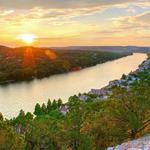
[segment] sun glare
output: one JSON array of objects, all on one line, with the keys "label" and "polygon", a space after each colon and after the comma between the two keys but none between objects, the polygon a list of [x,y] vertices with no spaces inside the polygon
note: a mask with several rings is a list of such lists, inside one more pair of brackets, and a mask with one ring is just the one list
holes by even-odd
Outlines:
[{"label": "sun glare", "polygon": [[30,34],[23,34],[18,37],[18,38],[24,42],[24,43],[29,44],[33,43],[36,37],[34,36],[36,35]]}]

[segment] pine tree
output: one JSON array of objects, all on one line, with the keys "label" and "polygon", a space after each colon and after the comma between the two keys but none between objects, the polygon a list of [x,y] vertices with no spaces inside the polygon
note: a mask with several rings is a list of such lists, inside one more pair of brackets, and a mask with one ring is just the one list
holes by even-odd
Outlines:
[{"label": "pine tree", "polygon": [[54,100],[52,104],[52,108],[53,110],[57,109],[58,106],[56,100]]},{"label": "pine tree", "polygon": [[37,103],[35,107],[34,113],[37,117],[38,116],[42,115],[42,110],[39,103]]},{"label": "pine tree", "polygon": [[43,115],[47,114],[47,108],[45,104],[43,102],[41,109],[42,109],[42,113]]},{"label": "pine tree", "polygon": [[47,108],[48,114],[50,112],[52,108],[52,104],[50,98],[47,103]]},{"label": "pine tree", "polygon": [[59,108],[62,104],[62,100],[60,98],[58,101],[58,106]]}]

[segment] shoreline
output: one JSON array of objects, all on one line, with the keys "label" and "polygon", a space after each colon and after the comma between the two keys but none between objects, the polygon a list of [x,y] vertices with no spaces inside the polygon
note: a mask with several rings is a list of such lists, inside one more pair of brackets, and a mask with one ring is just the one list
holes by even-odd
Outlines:
[{"label": "shoreline", "polygon": [[[112,89],[115,87],[119,87],[124,89],[129,90],[134,82],[139,81],[138,74],[145,71],[146,70],[150,69],[150,59],[147,53],[147,59],[142,62],[135,71],[131,71],[128,75],[123,74],[121,78],[117,80],[109,81],[109,84],[106,86],[99,89],[90,89],[92,90],[87,93],[81,94],[78,95],[78,97],[81,101],[85,102],[89,99],[89,95],[94,95],[98,97],[94,99],[96,100],[95,101],[103,100],[107,100],[112,94]],[[61,112],[65,114],[69,111],[67,104],[68,103],[64,103],[60,109],[60,113]]]},{"label": "shoreline", "polygon": [[[93,67],[90,69],[85,69],[85,71],[81,71],[81,73],[72,73],[66,76],[58,76],[56,79],[58,79],[58,82],[56,82],[54,76],[49,82],[49,79],[45,79],[39,82],[35,80],[34,82],[30,84],[26,83],[21,84],[11,85],[7,87],[1,87],[3,92],[1,97],[2,101],[2,105],[3,105],[7,108],[1,108],[3,113],[4,113],[7,118],[11,118],[17,115],[19,111],[21,108],[26,112],[33,112],[36,103],[43,104],[41,103],[46,103],[49,98],[50,98],[52,102],[55,98],[57,101],[60,97],[63,101],[63,105],[64,104],[68,101],[69,97],[74,96],[74,92],[77,96],[80,93],[87,93],[89,92],[91,88],[96,87],[103,87],[110,81],[111,81],[116,78],[116,79],[120,79],[121,75],[124,73],[128,74],[130,70],[134,70],[147,58],[145,54],[136,54],[133,56],[127,56],[127,60],[126,58],[122,58],[120,59],[125,61],[119,61],[115,60],[110,63],[109,62],[101,68],[99,64],[97,67]],[[69,93],[65,91],[67,90],[62,90],[62,92],[58,91],[64,86],[59,86],[60,84],[62,85],[68,81],[68,76],[70,80],[72,76],[74,80],[74,76],[75,75],[80,77],[76,78],[75,79],[75,80],[82,81],[80,80],[85,79],[84,76],[87,74],[84,74],[89,72],[93,71],[98,74],[93,76],[90,76],[96,80],[92,80],[92,84],[93,82],[96,83],[91,85],[93,86],[87,86],[90,84],[91,80],[87,81],[87,83],[83,82],[78,84],[78,82],[72,87],[78,87],[79,85],[80,89],[78,90],[71,90]],[[118,69],[128,62],[132,62],[134,59],[138,60],[133,63],[132,67],[127,67],[128,69],[115,70],[105,82],[102,77],[106,74],[110,75],[109,74],[106,70],[103,74],[100,73],[102,69],[107,70],[113,65],[114,66],[115,65]],[[7,101],[10,103],[3,102],[4,96],[6,92],[9,92],[9,96],[7,99],[7,95],[5,96]],[[40,93],[36,95],[34,95],[34,91],[30,92],[32,89],[36,91],[39,86]],[[7,109],[10,104],[16,103],[11,110]],[[66,89],[68,89],[68,86],[72,86],[73,82],[70,83],[72,84],[66,84]],[[54,84],[56,83],[56,85],[57,89],[51,86],[51,83]],[[67,98],[62,97],[62,93],[64,95],[68,94]],[[32,102],[29,102],[30,105],[28,105],[28,100]],[[84,88],[83,86],[82,88],[82,84],[85,84]],[[84,75],[83,78],[79,75]],[[118,73],[117,77],[115,74],[118,72]],[[107,83],[103,85],[103,82]],[[52,95],[51,92],[55,92]],[[45,87],[43,90],[42,86]],[[102,78],[102,80],[98,80]],[[44,93],[45,91],[45,95],[43,95]],[[79,98],[83,98],[82,96]],[[57,90],[56,92],[54,91]]]},{"label": "shoreline", "polygon": [[129,56],[131,56],[135,53],[125,53],[124,55],[114,59],[113,57],[112,59],[105,61],[103,61],[99,63],[92,65],[92,64],[88,66],[84,67],[85,66],[78,67],[78,66],[72,69],[74,70],[66,72],[65,72],[53,74],[43,77],[39,78],[35,77],[37,76],[32,76],[31,78],[24,80],[12,80],[2,81],[0,82],[0,86],[6,86],[11,84],[15,84],[25,82],[31,82],[35,80],[36,78],[36,80],[40,80],[51,77],[57,75],[61,75],[70,73],[80,71],[88,68],[93,67],[97,65],[106,63],[111,61],[115,61],[115,60]]},{"label": "shoreline", "polygon": [[138,82],[139,81],[138,74],[148,69],[150,69],[150,59],[147,53],[147,59],[142,62],[135,71],[131,71],[128,75],[122,74],[122,77],[121,78],[117,80],[109,81],[109,84],[104,87],[103,87],[99,89],[91,89],[88,93],[84,94],[81,94],[79,97],[80,100],[85,101],[88,99],[88,94],[96,95],[102,100],[107,100],[110,95],[111,97],[112,91],[112,89],[115,87],[120,87],[124,89],[129,90],[132,85],[136,81]]}]

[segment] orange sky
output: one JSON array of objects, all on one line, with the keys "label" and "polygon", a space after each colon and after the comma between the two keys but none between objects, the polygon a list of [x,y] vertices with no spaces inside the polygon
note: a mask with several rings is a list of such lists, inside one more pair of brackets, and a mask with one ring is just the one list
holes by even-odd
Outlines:
[{"label": "orange sky", "polygon": [[34,46],[59,46],[82,45],[86,46],[91,45],[129,45],[146,46],[150,46],[150,1],[148,0],[110,0],[69,0],[71,1],[63,0],[59,1],[47,0],[40,1],[28,0],[24,1],[16,0],[11,1],[9,0],[0,0],[0,45],[14,46],[22,46],[26,45],[25,41],[17,37],[19,37],[25,34],[31,34],[36,38],[32,44]]}]

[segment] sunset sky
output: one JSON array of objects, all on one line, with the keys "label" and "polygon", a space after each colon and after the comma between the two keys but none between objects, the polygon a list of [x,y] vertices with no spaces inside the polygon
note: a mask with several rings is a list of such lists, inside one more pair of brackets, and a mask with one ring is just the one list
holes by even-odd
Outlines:
[{"label": "sunset sky", "polygon": [[15,46],[22,46],[26,43],[19,38],[25,34],[29,34],[35,37],[34,46],[57,46],[86,45],[84,46],[93,45],[129,45],[146,46],[150,46],[150,0],[0,0],[0,45]]}]

